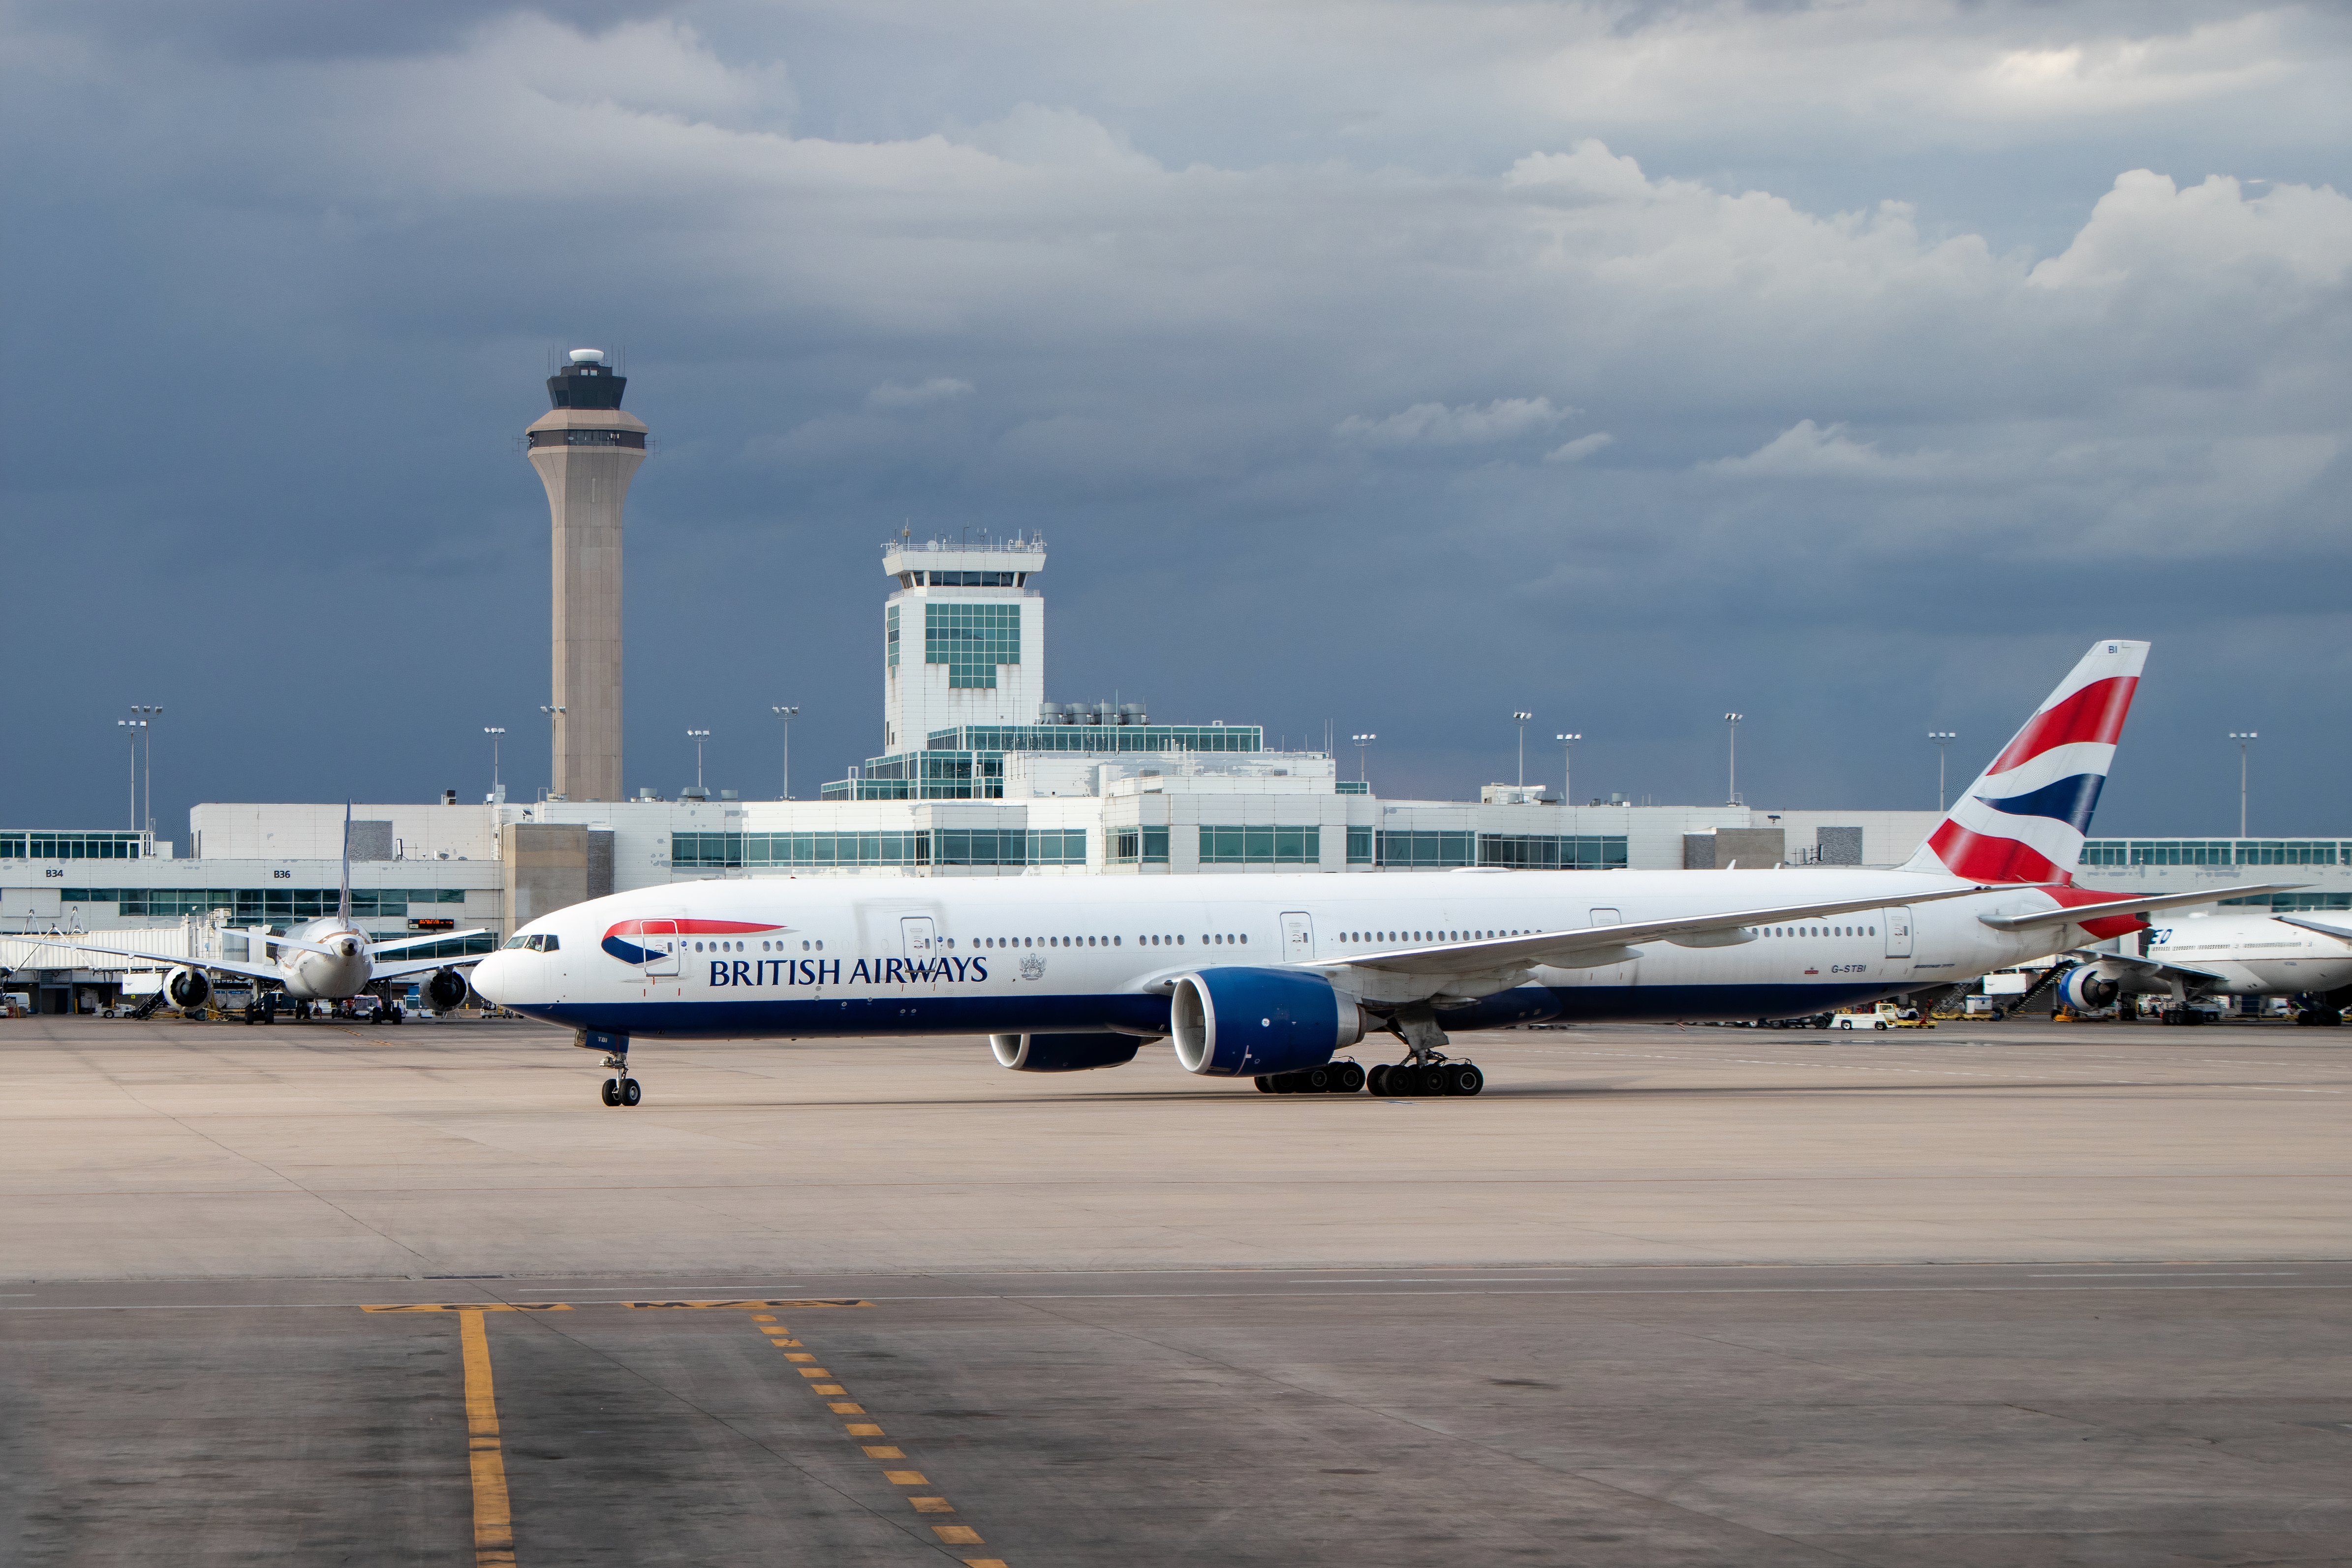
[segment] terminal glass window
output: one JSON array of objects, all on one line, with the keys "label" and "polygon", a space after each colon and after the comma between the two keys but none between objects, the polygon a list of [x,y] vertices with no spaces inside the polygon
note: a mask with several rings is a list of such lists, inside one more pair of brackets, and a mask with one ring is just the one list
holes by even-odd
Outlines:
[{"label": "terminal glass window", "polygon": [[1383,868],[1413,869],[1463,867],[1476,863],[1476,834],[1467,831],[1424,830],[1381,831],[1377,835],[1377,863]]},{"label": "terminal glass window", "polygon": [[895,669],[899,664],[899,606],[891,605],[886,608],[886,667]]},{"label": "terminal glass window", "polygon": [[1012,603],[927,603],[925,619],[926,663],[948,666],[950,688],[995,688],[998,665],[1021,664],[1020,633],[1020,605]]},{"label": "terminal glass window", "polygon": [[1349,865],[1369,865],[1374,863],[1374,830],[1368,826],[1349,826],[1347,830],[1346,861]]},{"label": "terminal glass window", "polygon": [[1319,828],[1313,826],[1246,826],[1204,825],[1199,829],[1199,860],[1202,864],[1314,864],[1319,860]]},{"label": "terminal glass window", "polygon": [[1476,837],[1479,866],[1549,870],[1588,870],[1622,869],[1627,866],[1627,840],[1624,836],[1507,834],[1483,833]]},{"label": "terminal glass window", "polygon": [[2352,911],[2352,892],[2295,892],[2221,900],[2223,905],[2248,905],[2265,908],[2276,913]]},{"label": "terminal glass window", "polygon": [[1161,827],[1131,827],[1114,830],[1111,834],[1110,860],[1118,863],[1165,864],[1169,860],[1169,828]]},{"label": "terminal glass window", "polygon": [[141,855],[142,835],[135,831],[30,831],[0,833],[0,858],[73,860],[90,859],[136,859]]},{"label": "terminal glass window", "polygon": [[[207,915],[217,909],[228,910],[233,925],[283,925],[337,914],[340,902],[339,889],[274,886],[263,888],[93,888],[60,890],[63,902],[115,904],[117,916],[150,919]],[[414,907],[464,903],[465,889],[408,889],[355,888],[352,890],[352,915],[356,919],[396,918],[410,915]]]},{"label": "terminal glass window", "polygon": [[2082,862],[2085,866],[2329,865],[2352,862],[2341,841],[2225,840],[2165,840],[2150,841],[2086,840]]}]

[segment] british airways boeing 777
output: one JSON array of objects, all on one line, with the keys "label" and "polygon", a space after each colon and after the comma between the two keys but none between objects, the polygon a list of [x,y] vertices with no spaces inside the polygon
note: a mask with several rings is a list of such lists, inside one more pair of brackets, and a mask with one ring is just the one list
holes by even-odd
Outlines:
[{"label": "british airways boeing 777", "polygon": [[1374,1092],[1477,1093],[1480,1070],[1447,1054],[1448,1031],[1553,1019],[1749,1019],[1798,1016],[1973,977],[2143,926],[2143,911],[2269,890],[2252,885],[2158,896],[2111,896],[2071,885],[2088,823],[2146,659],[2146,643],[2096,643],[1898,870],[1513,872],[988,880],[751,879],[666,885],[588,901],[529,923],[475,970],[475,988],[502,1006],[577,1030],[576,1044],[604,1052],[606,1103],[636,1104],[642,1092],[628,1066],[631,1040],[651,1038],[988,1034],[996,1061],[1014,1071],[1057,1072],[1119,1066],[1163,1037],[1188,1072],[1256,1079],[1264,1089],[1359,1089],[1367,1075],[1334,1054],[1374,1033],[1396,1037],[1404,1060],[1370,1074]]}]

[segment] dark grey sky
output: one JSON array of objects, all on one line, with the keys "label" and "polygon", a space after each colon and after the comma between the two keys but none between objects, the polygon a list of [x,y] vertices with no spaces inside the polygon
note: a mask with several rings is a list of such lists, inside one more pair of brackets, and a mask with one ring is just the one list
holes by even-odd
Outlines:
[{"label": "dark grey sky", "polygon": [[2254,831],[2347,834],[2346,409],[2352,408],[2352,204],[2345,191],[2352,25],[2339,7],[2137,5],[635,5],[14,4],[0,12],[9,637],[0,821],[105,827],[126,818],[118,716],[160,701],[158,817],[176,837],[194,800],[478,797],[488,780],[482,725],[509,727],[508,781],[524,797],[546,779],[547,512],[515,436],[541,410],[550,350],[583,343],[626,350],[630,402],[660,440],[630,504],[628,783],[671,791],[691,776],[688,726],[712,728],[712,784],[772,793],[775,702],[797,702],[801,792],[878,749],[880,542],[887,533],[1038,528],[1050,539],[1050,694],[1145,699],[1160,719],[1261,721],[1276,737],[1373,729],[1382,791],[1462,797],[1511,769],[1509,711],[1534,710],[1538,778],[1558,779],[1555,730],[1581,729],[1578,791],[1719,800],[1724,710],[1743,710],[1741,783],[1751,801],[1864,808],[1932,804],[1930,728],[1957,728],[1964,779],[2094,637],[2151,637],[2157,652],[2097,825],[2105,832],[2227,832],[2236,824],[2234,728],[2259,728]]}]

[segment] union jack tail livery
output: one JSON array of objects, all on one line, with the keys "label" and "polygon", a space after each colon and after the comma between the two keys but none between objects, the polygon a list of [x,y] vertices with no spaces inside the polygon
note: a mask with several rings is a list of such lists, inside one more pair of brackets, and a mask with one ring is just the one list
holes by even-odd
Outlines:
[{"label": "union jack tail livery", "polygon": [[2085,835],[2149,648],[2146,642],[2105,641],[2095,644],[2066,676],[1901,869],[1995,883],[2070,883],[2078,866]]}]

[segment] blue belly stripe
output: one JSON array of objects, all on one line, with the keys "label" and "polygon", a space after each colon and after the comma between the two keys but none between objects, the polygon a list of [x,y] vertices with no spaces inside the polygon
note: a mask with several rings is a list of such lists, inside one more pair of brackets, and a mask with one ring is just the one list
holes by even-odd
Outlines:
[{"label": "blue belly stripe", "polygon": [[[653,1000],[514,1009],[547,1022],[641,1037],[738,1039],[1123,1031],[1165,1035],[1169,1030],[1170,1001],[1160,996],[1117,993],[1094,995],[976,997],[959,996],[723,1000]],[[1460,1009],[1443,1009],[1438,1019],[1448,1030],[1472,1030],[1527,1021],[1738,1021],[1792,1018],[1886,998],[1917,988],[1917,983],[1882,982],[1549,988],[1523,987]]]}]

